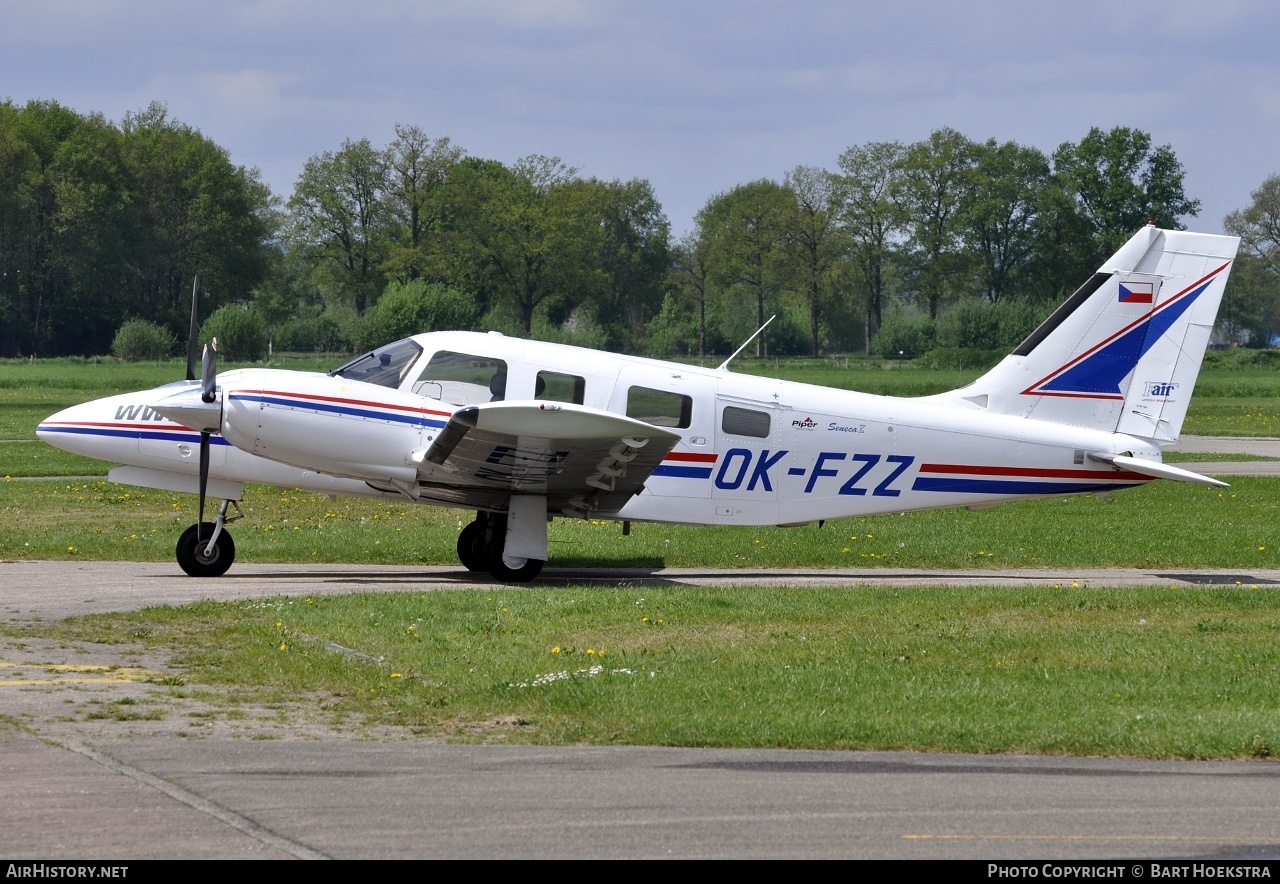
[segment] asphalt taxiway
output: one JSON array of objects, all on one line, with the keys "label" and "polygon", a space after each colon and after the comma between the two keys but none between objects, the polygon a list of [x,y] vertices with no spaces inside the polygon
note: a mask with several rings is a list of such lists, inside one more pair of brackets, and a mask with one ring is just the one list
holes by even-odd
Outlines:
[{"label": "asphalt taxiway", "polygon": [[[0,856],[37,859],[254,858],[555,858],[1028,858],[1280,857],[1280,766],[1266,762],[1165,762],[1140,760],[640,747],[537,747],[450,744],[394,732],[340,732],[279,709],[204,719],[196,697],[175,698],[172,661],[118,645],[77,645],[0,636]],[[255,600],[360,591],[444,591],[472,585],[466,572],[451,568],[244,565],[220,579],[187,579],[174,565],[118,562],[0,562],[0,619],[12,624],[207,598]],[[548,568],[543,583],[863,585],[1076,584],[1098,588],[1138,584],[1264,588],[1280,586],[1280,571],[1150,571],[1087,569],[1011,572],[764,572],[673,569],[600,572]]]}]

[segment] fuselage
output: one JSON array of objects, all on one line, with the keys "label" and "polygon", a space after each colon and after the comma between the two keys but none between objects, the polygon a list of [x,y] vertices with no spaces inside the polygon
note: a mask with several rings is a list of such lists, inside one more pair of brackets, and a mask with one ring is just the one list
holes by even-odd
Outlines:
[{"label": "fuselage", "polygon": [[[223,410],[221,431],[210,438],[210,493],[238,498],[241,483],[259,483],[339,495],[408,498],[427,504],[486,509],[493,500],[433,482],[420,457],[458,409],[495,400],[568,402],[635,418],[679,434],[681,440],[647,479],[641,492],[602,517],[688,524],[799,524],[825,519],[961,505],[976,506],[1043,495],[1106,491],[1145,483],[1148,477],[1095,462],[1090,453],[1128,454],[1158,462],[1159,447],[1136,437],[911,399],[880,396],[489,334],[439,331],[396,342],[329,375],[265,369],[232,370],[218,375]],[[127,483],[194,492],[200,434],[162,416],[150,406],[193,381],[166,387],[103,399],[66,409],[39,425],[38,436],[56,447],[121,464],[111,477]]]}]

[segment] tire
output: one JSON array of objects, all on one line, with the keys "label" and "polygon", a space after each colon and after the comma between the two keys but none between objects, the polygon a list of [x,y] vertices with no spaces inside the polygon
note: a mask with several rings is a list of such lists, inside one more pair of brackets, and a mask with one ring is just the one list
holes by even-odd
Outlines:
[{"label": "tire", "polygon": [[477,519],[464,527],[459,535],[457,545],[457,552],[460,562],[469,572],[484,572],[488,570],[486,534],[486,526]]},{"label": "tire", "polygon": [[[235,546],[231,535],[225,530],[221,533],[211,553],[206,556],[201,548],[207,545],[207,540],[213,533],[215,527],[214,523],[203,523],[199,526],[191,525],[180,537],[176,546],[176,556],[177,562],[184,572],[193,577],[216,577],[224,575],[233,562],[235,555]],[[204,540],[198,543],[197,530]]]},{"label": "tire", "polygon": [[502,583],[523,583],[533,580],[540,572],[544,564],[543,560],[529,559],[523,560],[523,564],[514,568],[507,565],[503,560],[505,545],[505,519],[501,525],[496,525],[492,537],[487,547],[487,569],[493,578]]},{"label": "tire", "polygon": [[501,553],[489,562],[489,572],[497,581],[505,583],[523,583],[531,581],[537,577],[545,563],[541,560],[531,559],[524,560],[524,564],[517,568],[508,567],[502,560]]}]

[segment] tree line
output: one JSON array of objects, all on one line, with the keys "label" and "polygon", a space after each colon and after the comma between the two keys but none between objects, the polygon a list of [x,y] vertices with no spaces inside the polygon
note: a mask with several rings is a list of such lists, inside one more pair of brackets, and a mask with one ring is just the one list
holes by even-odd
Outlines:
[{"label": "tree line", "polygon": [[[352,350],[432,328],[478,328],[655,355],[728,353],[773,314],[778,317],[756,343],[758,354],[860,352],[911,355],[940,346],[1001,349],[1016,341],[1144,223],[1180,229],[1200,205],[1183,191],[1184,172],[1172,149],[1131,128],[1095,129],[1049,154],[1013,142],[975,141],[949,128],[916,143],[874,142],[848,148],[832,170],[801,165],[779,178],[749,182],[708,198],[689,233],[675,239],[649,181],[598,180],[556,158],[534,155],[508,164],[471,156],[450,141],[401,124],[387,146],[355,139],[307,160],[288,198],[273,196],[254,170],[232,164],[227,152],[156,104],[115,123],[48,102],[0,103],[0,356],[106,354],[126,320],[144,320],[160,330],[160,345],[184,339],[191,286],[199,275],[202,316],[251,349]],[[1266,344],[1280,326],[1280,178],[1272,178],[1225,225],[1245,242],[1220,323],[1234,339]]]}]

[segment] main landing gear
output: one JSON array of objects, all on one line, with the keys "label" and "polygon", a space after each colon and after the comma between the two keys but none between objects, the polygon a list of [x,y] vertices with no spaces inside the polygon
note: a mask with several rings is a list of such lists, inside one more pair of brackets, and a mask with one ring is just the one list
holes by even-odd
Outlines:
[{"label": "main landing gear", "polygon": [[473,572],[487,572],[496,580],[506,583],[519,583],[531,581],[539,574],[544,564],[543,560],[505,555],[508,521],[506,514],[490,514],[479,511],[475,520],[464,527],[459,536],[457,546],[458,557],[464,567]]},{"label": "main landing gear", "polygon": [[[244,516],[237,501],[223,500],[215,523],[203,522],[194,524],[184,531],[176,544],[176,560],[184,572],[193,577],[215,577],[223,575],[233,563],[235,555],[235,545],[230,533],[224,530],[224,524]],[[227,516],[229,506],[235,506],[236,515]]]}]

